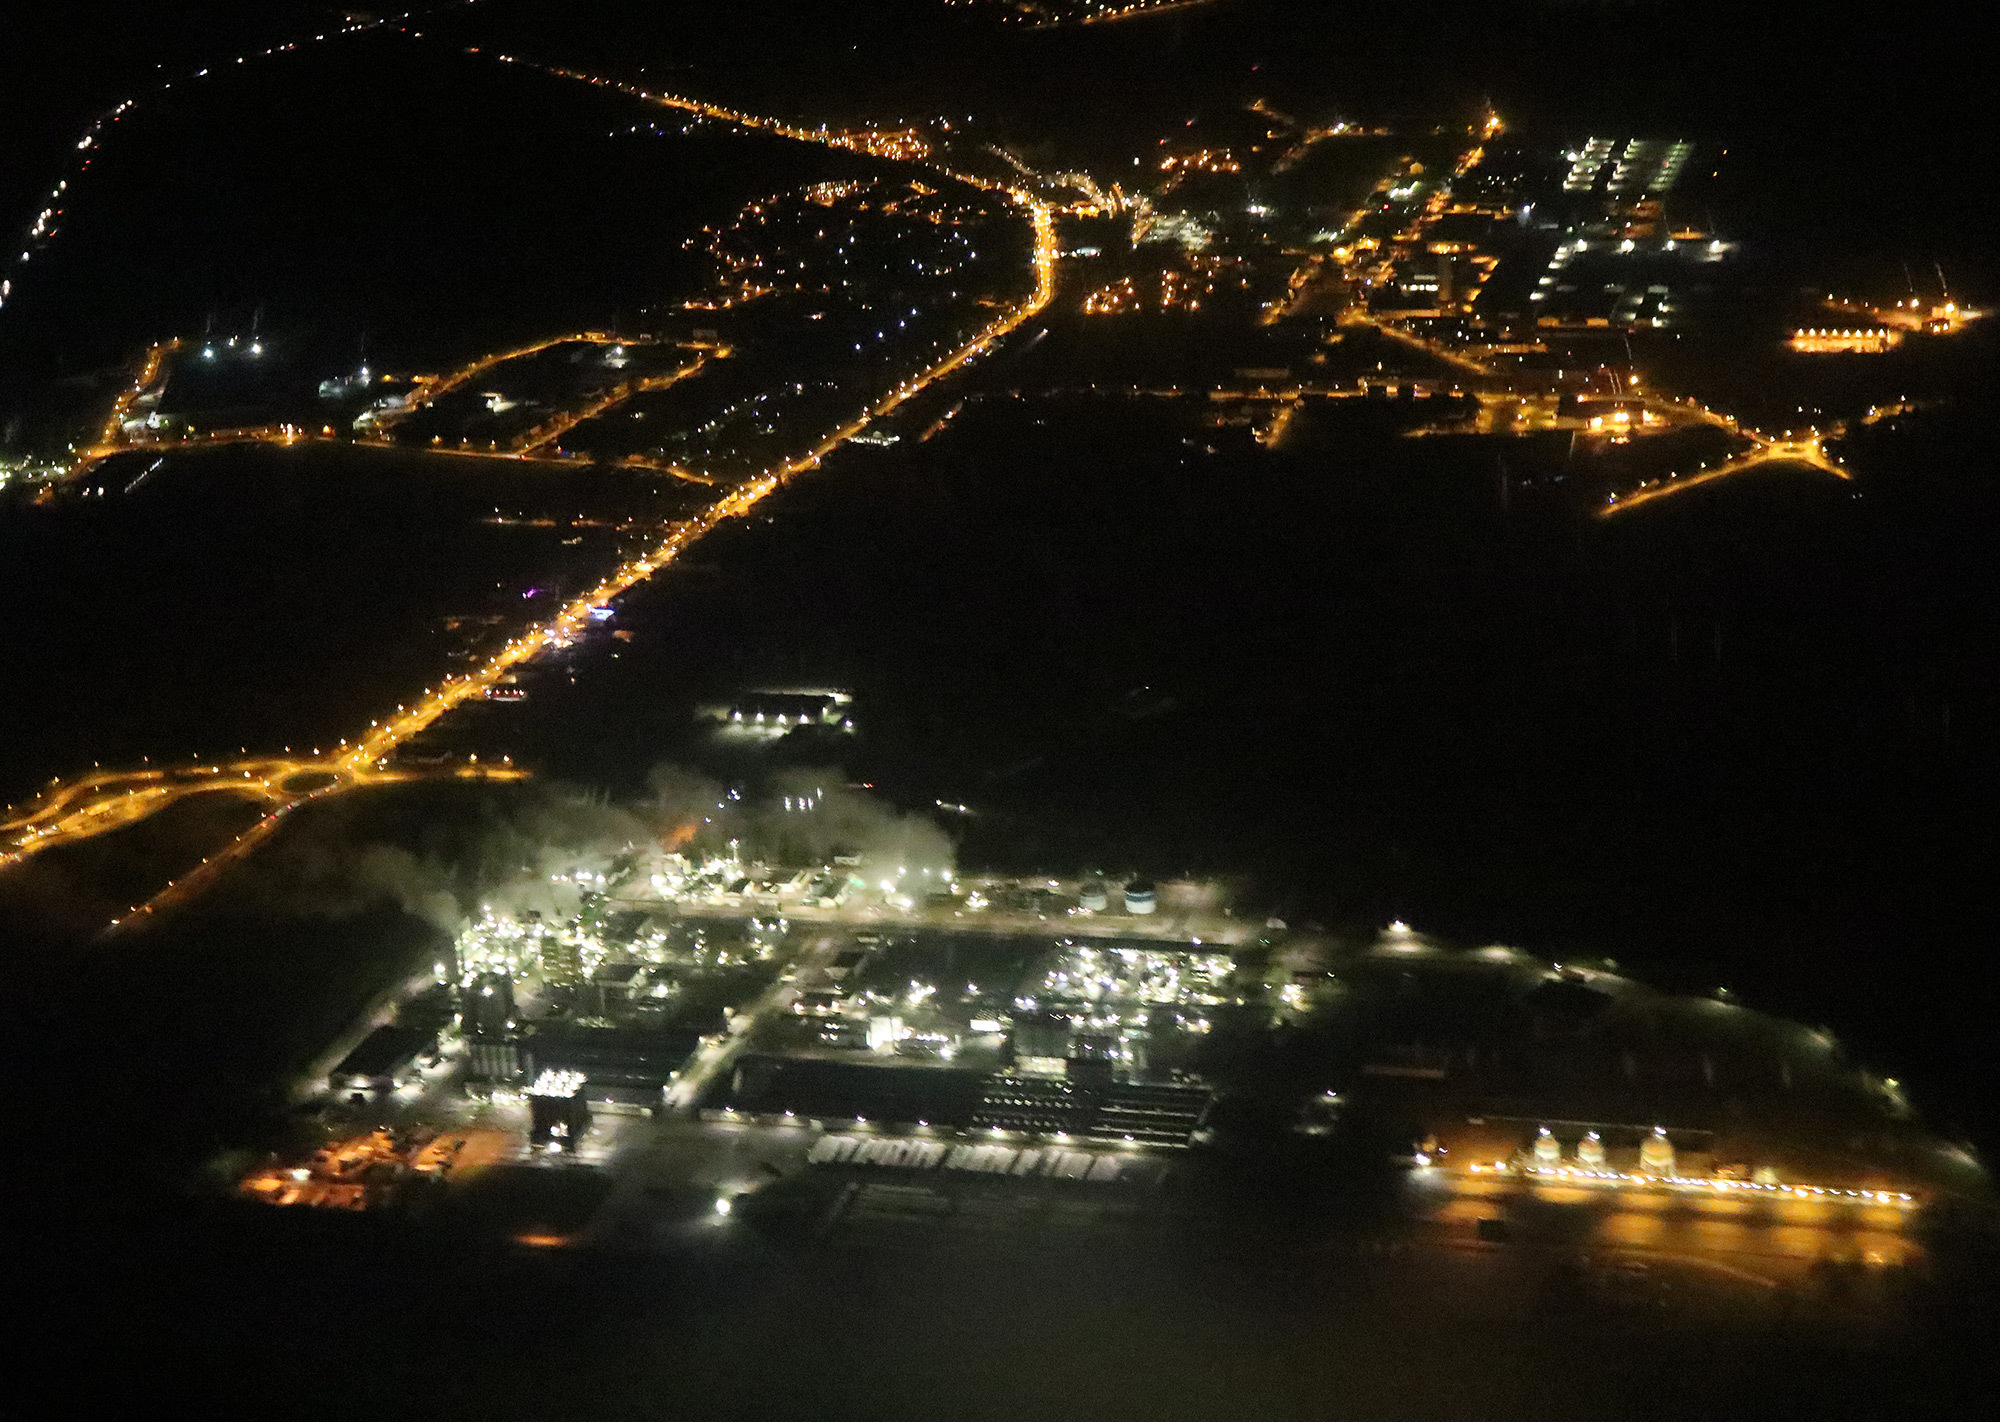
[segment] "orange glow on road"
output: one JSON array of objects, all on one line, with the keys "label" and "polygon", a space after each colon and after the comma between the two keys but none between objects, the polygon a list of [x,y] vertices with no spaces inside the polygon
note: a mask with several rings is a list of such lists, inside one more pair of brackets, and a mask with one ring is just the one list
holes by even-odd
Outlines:
[{"label": "orange glow on road", "polygon": [[[43,850],[133,823],[188,795],[233,790],[267,800],[274,809],[186,875],[110,924],[112,933],[190,899],[274,832],[291,809],[321,796],[371,784],[449,776],[498,779],[521,778],[511,767],[463,766],[435,772],[389,769],[388,759],[396,749],[468,700],[484,697],[517,667],[585,632],[591,612],[669,565],[701,537],[731,518],[743,516],[797,475],[817,468],[838,446],[986,351],[1052,302],[1058,253],[1053,205],[1025,190],[929,164],[955,181],[1004,196],[1026,212],[1032,222],[1034,287],[1026,299],[1010,305],[961,346],[916,375],[907,377],[804,453],[730,489],[695,518],[675,524],[647,551],[624,562],[544,623],[525,629],[476,670],[448,678],[414,702],[377,721],[351,746],[311,757],[263,757],[183,769],[102,771],[54,784],[19,814],[0,822],[0,869]],[[623,90],[645,101],[781,136],[915,162],[929,155],[911,136],[810,129],[563,70],[548,73]],[[118,398],[99,445],[82,453],[73,474],[120,451],[258,440],[286,444],[323,437],[290,426],[210,432],[187,440],[117,443],[130,403],[157,379],[177,340],[153,346],[134,386]],[[422,380],[398,419],[499,365],[571,341],[635,343],[600,332],[571,333],[483,357],[448,375]],[[704,358],[667,375],[628,383],[627,389],[509,451],[436,449],[409,451],[493,458],[568,460],[535,453],[575,424],[641,389],[661,388],[700,370]],[[711,477],[635,456],[619,462],[707,484]],[[328,781],[308,792],[287,791],[282,783],[309,772],[324,773]],[[387,444],[380,432],[374,440],[350,442],[359,447]]]},{"label": "orange glow on road", "polygon": [[1849,481],[1852,476],[1825,453],[1821,437],[1817,435],[1795,440],[1773,440],[1751,435],[1756,442],[1754,448],[1713,468],[1684,476],[1667,479],[1622,495],[1611,496],[1596,512],[1598,517],[1603,518],[1773,463],[1798,463]]}]

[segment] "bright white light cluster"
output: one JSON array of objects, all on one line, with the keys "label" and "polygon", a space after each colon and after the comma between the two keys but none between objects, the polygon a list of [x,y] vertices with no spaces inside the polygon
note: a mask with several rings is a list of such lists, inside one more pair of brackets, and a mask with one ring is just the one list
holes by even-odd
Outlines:
[{"label": "bright white light cluster", "polygon": [[583,1071],[550,1068],[542,1071],[526,1094],[532,1096],[564,1099],[574,1096],[587,1079]]},{"label": "bright white light cluster", "polygon": [[41,482],[56,479],[67,473],[68,466],[56,464],[25,457],[0,457],[0,490],[4,490],[9,484],[18,480],[25,483]]},{"label": "bright white light cluster", "polygon": [[483,973],[503,973],[514,978],[540,976],[549,957],[573,951],[582,973],[588,976],[609,957],[607,948],[595,932],[574,922],[556,926],[533,920],[524,922],[488,911],[463,929],[456,941],[461,984],[469,986]]},{"label": "bright white light cluster", "polygon": [[1093,1002],[1122,1000],[1161,1006],[1213,1006],[1226,1000],[1220,986],[1233,967],[1228,955],[1203,951],[1121,947],[1115,949],[1068,945],[1050,966],[1040,990],[1050,997],[1080,999]]}]

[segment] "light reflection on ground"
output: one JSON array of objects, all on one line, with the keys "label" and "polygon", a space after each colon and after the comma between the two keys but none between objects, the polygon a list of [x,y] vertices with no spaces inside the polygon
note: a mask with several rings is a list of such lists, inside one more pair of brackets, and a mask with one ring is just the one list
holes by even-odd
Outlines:
[{"label": "light reflection on ground", "polygon": [[1520,1227],[1514,1238],[1565,1238],[1588,1247],[1664,1254],[1717,1269],[1777,1269],[1797,1279],[1814,1266],[1856,1264],[1892,1268],[1916,1262],[1923,1251],[1905,1234],[1911,1211],[1899,1205],[1831,1198],[1779,1198],[1717,1194],[1647,1184],[1608,1186],[1548,1182],[1490,1173],[1460,1177],[1442,1171],[1425,1182],[1440,1198],[1425,1217],[1436,1226],[1471,1233],[1480,1221],[1502,1219]]}]

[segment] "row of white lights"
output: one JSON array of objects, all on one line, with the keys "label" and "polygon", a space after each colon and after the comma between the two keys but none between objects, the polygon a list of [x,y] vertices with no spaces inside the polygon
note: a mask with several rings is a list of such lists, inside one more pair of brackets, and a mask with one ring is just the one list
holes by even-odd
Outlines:
[{"label": "row of white lights", "polygon": [[1711,1190],[1719,1192],[1750,1191],[1806,1198],[1851,1198],[1883,1204],[1913,1205],[1914,1197],[1910,1193],[1723,1179],[1592,1170],[1570,1167],[1509,1166],[1506,1162],[1496,1161],[1490,1164],[1472,1163],[1467,1168],[1472,1174],[1521,1174],[1621,1185],[1663,1186]]}]

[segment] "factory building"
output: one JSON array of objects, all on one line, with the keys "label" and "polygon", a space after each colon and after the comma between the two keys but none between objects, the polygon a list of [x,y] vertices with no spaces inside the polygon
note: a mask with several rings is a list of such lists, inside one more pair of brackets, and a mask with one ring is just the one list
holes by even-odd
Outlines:
[{"label": "factory building", "polygon": [[805,689],[801,690],[753,690],[697,708],[697,718],[710,722],[725,734],[774,738],[800,729],[815,728],[851,732],[854,728],[851,711],[853,698],[849,692],[832,689]]},{"label": "factory building", "polygon": [[731,1108],[758,1113],[840,1121],[896,1122],[937,1126],[964,1126],[970,1122],[980,1097],[980,1074],[948,1067],[901,1065],[749,1055],[741,1059],[732,1074],[726,1097]]},{"label": "factory building", "polygon": [[372,1030],[329,1074],[329,1084],[337,1091],[388,1091],[417,1078],[417,1057],[437,1049],[436,1034],[409,1027],[385,1026]]},{"label": "factory building", "polygon": [[590,1121],[588,1106],[583,1093],[584,1077],[579,1071],[543,1070],[527,1093],[531,1116],[530,1146],[573,1151],[588,1132]]},{"label": "factory building", "polygon": [[506,973],[488,972],[478,975],[466,990],[461,1013],[461,1028],[468,1038],[498,1039],[507,1037],[515,1028],[515,1007],[512,980]]},{"label": "factory building", "polygon": [[469,1073],[473,1079],[491,1083],[515,1082],[524,1073],[518,1042],[512,979],[503,972],[487,972],[478,975],[465,990],[461,1001],[460,1026],[468,1045]]},{"label": "factory building", "polygon": [[591,1099],[657,1102],[662,1089],[672,1082],[700,1043],[700,1035],[692,1029],[585,1026],[567,1022],[542,1022],[522,1044],[524,1064],[539,1078],[551,1072],[574,1073],[587,1087]]},{"label": "factory building", "polygon": [[1184,1146],[1204,1120],[1213,1097],[1206,1087],[1185,1083],[1113,1083],[999,1074],[986,1079],[973,1127],[1124,1143]]},{"label": "factory building", "polygon": [[1014,1132],[1125,1144],[1184,1146],[1204,1121],[1213,1097],[1207,1087],[1193,1082],[1131,1083],[1012,1073],[983,1074],[955,1069],[754,1056],[742,1059],[733,1073],[726,1100],[733,1110],[829,1122]]},{"label": "factory building", "polygon": [[511,1040],[476,1040],[468,1043],[468,1073],[471,1078],[483,1082],[500,1084],[516,1081],[523,1075],[523,1065],[518,1044]]}]

